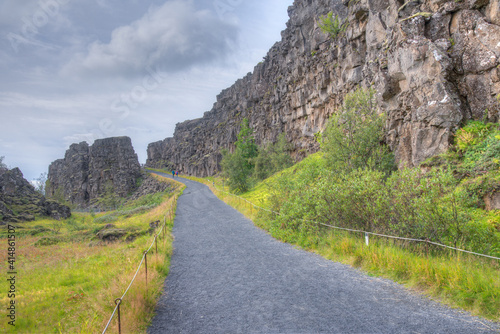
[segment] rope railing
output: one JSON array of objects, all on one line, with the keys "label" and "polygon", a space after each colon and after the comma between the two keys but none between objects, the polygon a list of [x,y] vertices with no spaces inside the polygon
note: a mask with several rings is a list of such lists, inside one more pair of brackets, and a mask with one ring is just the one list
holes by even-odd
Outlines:
[{"label": "rope railing", "polygon": [[[421,239],[407,238],[387,235],[371,232],[340,227],[309,220],[301,218],[302,221],[309,222],[331,228],[341,230],[358,233],[363,233],[366,235],[370,235],[388,238],[398,240],[418,242],[430,244],[440,247],[446,248],[460,252],[471,254],[482,257],[490,258],[491,259],[500,260],[500,258],[498,257],[483,254],[465,250],[450,246],[430,241],[429,239]],[[278,215],[281,215],[281,213],[258,206],[244,198],[226,191],[219,189],[213,181],[212,185],[215,190],[228,194],[246,202],[253,206],[255,208]]]},{"label": "rope railing", "polygon": [[[148,249],[144,252],[138,267],[130,283],[125,291],[121,297],[116,299],[115,302],[116,305],[102,333],[103,334],[109,329],[110,325],[116,314],[118,314],[118,333],[121,334],[121,324],[120,307],[125,297],[132,286],[138,275],[144,262],[146,264],[145,268],[146,278],[146,288],[147,286],[147,255],[155,244],[156,246],[156,254],[157,252],[157,238],[161,235],[162,231],[164,232],[166,228],[166,219],[168,213],[170,219],[172,219],[173,207],[173,203],[171,203],[171,207],[166,213],[164,217],[164,221],[161,227],[154,236],[153,240],[151,244]],[[165,233],[163,233],[163,237],[165,238]]]}]

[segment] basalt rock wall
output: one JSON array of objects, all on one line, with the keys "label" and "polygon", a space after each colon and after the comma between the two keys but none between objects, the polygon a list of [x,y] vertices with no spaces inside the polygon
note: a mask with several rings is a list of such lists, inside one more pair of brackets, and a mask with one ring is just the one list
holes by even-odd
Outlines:
[{"label": "basalt rock wall", "polygon": [[[175,168],[185,173],[201,176],[212,175],[220,169],[221,148],[233,149],[241,120],[248,117],[258,144],[274,141],[282,131],[294,147],[293,155],[297,160],[319,149],[314,134],[324,129],[328,116],[338,111],[346,94],[360,86],[376,88],[379,111],[387,114],[386,141],[395,154],[399,166],[416,166],[429,157],[444,152],[452,141],[454,132],[469,119],[485,119],[498,122],[500,90],[500,0],[464,0],[460,1],[430,0],[401,1],[395,0],[296,0],[288,10],[290,19],[280,41],[273,46],[262,63],[258,64],[253,71],[219,94],[213,108],[201,118],[178,124],[173,137],[149,145],[147,166]],[[349,24],[345,32],[334,39],[322,32],[318,25],[318,17],[332,11]]]},{"label": "basalt rock wall", "polygon": [[36,216],[48,216],[52,218],[59,219],[68,218],[71,214],[70,208],[51,200],[47,200],[43,195],[36,191],[32,185],[24,178],[22,173],[19,168],[9,169],[0,167],[0,220],[3,222],[18,222],[34,220]]},{"label": "basalt rock wall", "polygon": [[72,144],[66,152],[64,159],[54,161],[49,167],[47,193],[48,197],[61,198],[78,207],[83,208],[87,207],[104,194],[111,191],[122,197],[129,195],[137,188],[137,181],[141,177],[140,164],[129,137],[117,137],[96,140],[91,147],[85,142],[77,144]]}]

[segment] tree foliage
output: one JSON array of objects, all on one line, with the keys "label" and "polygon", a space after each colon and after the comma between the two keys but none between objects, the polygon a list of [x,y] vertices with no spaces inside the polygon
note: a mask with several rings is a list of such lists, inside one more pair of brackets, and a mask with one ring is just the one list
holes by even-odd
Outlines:
[{"label": "tree foliage", "polygon": [[248,120],[244,118],[239,132],[235,150],[232,154],[225,150],[222,152],[223,158],[221,163],[223,171],[223,176],[228,179],[229,190],[239,193],[247,191],[251,186],[254,181],[260,181],[285,168],[290,167],[293,163],[290,153],[291,147],[287,142],[284,134],[280,135],[276,143],[269,143],[260,147],[256,145],[252,129],[249,127]]},{"label": "tree foliage", "polygon": [[5,158],[5,156],[0,156],[0,168],[7,168],[7,165],[3,162]]},{"label": "tree foliage", "polygon": [[346,96],[341,112],[331,117],[321,138],[321,147],[324,153],[324,157],[333,170],[344,171],[352,171],[358,169],[364,169],[377,170],[390,173],[395,167],[393,154],[389,150],[386,145],[381,144],[383,140],[385,119],[384,115],[378,115],[375,100],[375,91],[372,89],[364,89],[360,88]]},{"label": "tree foliage", "polygon": [[258,155],[255,159],[255,163],[254,178],[259,181],[267,178],[277,172],[293,165],[293,160],[290,154],[291,147],[287,141],[284,133],[280,134],[276,143],[269,143],[260,147],[258,151]]},{"label": "tree foliage", "polygon": [[243,192],[249,189],[250,185],[250,176],[252,175],[254,168],[254,164],[253,159],[258,155],[258,149],[253,135],[253,131],[249,126],[248,119],[244,119],[241,124],[241,126],[235,146],[236,146],[235,151],[231,154],[226,150],[222,151],[223,157],[221,164],[223,171],[224,177],[228,179],[228,183],[230,190],[239,193]]}]

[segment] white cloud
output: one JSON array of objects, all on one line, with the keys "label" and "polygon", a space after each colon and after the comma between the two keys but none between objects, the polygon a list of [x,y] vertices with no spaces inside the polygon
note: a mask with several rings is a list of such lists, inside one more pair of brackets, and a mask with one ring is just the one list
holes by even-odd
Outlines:
[{"label": "white cloud", "polygon": [[224,58],[231,49],[237,39],[237,27],[232,23],[219,20],[212,12],[205,10],[196,10],[192,1],[178,0],[172,0],[157,8],[152,8],[140,19],[126,26],[119,27],[112,32],[110,43],[96,41],[90,45],[87,54],[81,54],[75,57],[64,69],[63,73],[72,75],[76,73],[103,76],[131,76],[144,75],[146,67],[158,68],[167,72],[175,72],[187,69],[197,65],[212,63]]}]

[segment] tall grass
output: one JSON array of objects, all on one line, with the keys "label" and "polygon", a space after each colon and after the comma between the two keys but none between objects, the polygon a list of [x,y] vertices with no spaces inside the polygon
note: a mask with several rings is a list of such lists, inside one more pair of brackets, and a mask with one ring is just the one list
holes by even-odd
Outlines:
[{"label": "tall grass", "polygon": [[[171,228],[173,224],[174,214],[166,214],[174,205],[182,190],[180,184],[176,183],[174,193],[163,194],[161,204],[148,211],[125,217],[121,216],[114,224],[119,228],[138,231],[133,241],[99,242],[95,239],[95,232],[105,225],[93,222],[100,215],[82,214],[75,214],[70,223],[53,221],[49,220],[41,220],[25,224],[18,229],[16,251],[17,287],[16,301],[17,313],[16,326],[12,327],[5,321],[0,321],[0,332],[31,333],[101,333],[115,308],[114,300],[122,296],[136,271],[144,252],[154,240],[154,236],[149,234],[149,223],[157,220],[166,221],[166,233],[159,236],[157,255],[154,246],[148,256],[148,283],[146,289],[144,265],[140,270],[135,282],[121,304],[122,332],[127,333],[144,333],[153,316],[153,310],[162,288],[164,280],[168,273],[172,248]],[[40,246],[40,240],[44,238],[55,238],[60,241],[54,245]],[[1,271],[6,272],[6,252],[0,252]],[[117,332],[116,316],[111,325],[109,332]],[[9,301],[5,293],[0,298],[0,303],[5,306]],[[1,280],[0,287],[1,291],[7,291],[6,281]],[[2,236],[0,243],[8,243]],[[172,181],[165,178],[165,183]],[[79,226],[75,231],[75,225]]]}]

